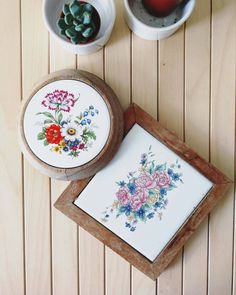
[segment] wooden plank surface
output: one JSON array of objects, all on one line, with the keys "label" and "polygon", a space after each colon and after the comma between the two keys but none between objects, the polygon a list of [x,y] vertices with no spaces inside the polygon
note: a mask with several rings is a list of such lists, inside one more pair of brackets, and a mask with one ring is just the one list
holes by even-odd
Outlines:
[{"label": "wooden plank surface", "polygon": [[[199,0],[196,8],[191,18],[186,25],[185,46],[185,140],[187,144],[198,152],[204,159],[209,160],[210,112],[210,53],[211,45],[210,41],[211,19],[211,1]],[[208,277],[208,245],[209,241],[208,236],[208,220],[207,218],[197,231],[197,234],[193,236],[184,248],[183,279],[183,294],[200,295],[205,295],[207,291]],[[201,114],[201,120],[199,120],[199,114]]]},{"label": "wooden plank surface", "polygon": [[[11,11],[12,21],[8,26],[0,25],[0,32],[2,36],[8,36],[1,39],[0,50],[0,80],[1,96],[0,119],[0,131],[4,139],[5,144],[0,144],[0,212],[0,294],[5,294],[20,295],[24,294],[24,233],[23,210],[23,185],[22,164],[21,155],[17,143],[17,132],[15,119],[19,111],[21,95],[21,40],[20,36],[21,32],[20,21],[20,1],[15,1]],[[5,12],[8,10],[8,2],[1,3],[2,8],[0,12],[1,23],[8,23],[8,17]],[[9,46],[9,44],[14,44],[14,46]]]},{"label": "wooden plank surface", "polygon": [[169,39],[158,42],[144,41],[130,32],[125,23],[122,14],[123,0],[116,0],[117,12],[116,24],[111,38],[105,49],[91,56],[77,57],[61,48],[48,34],[42,22],[41,8],[42,0],[13,0],[11,8],[11,22],[7,14],[7,1],[3,2],[0,16],[2,39],[0,46],[0,84],[1,88],[0,129],[4,139],[0,141],[0,191],[0,294],[7,295],[65,295],[158,295],[226,295],[235,294],[235,230],[234,226],[235,212],[234,190],[221,202],[190,240],[176,259],[158,279],[155,283],[140,272],[77,226],[63,215],[53,208],[53,203],[68,183],[51,180],[36,171],[27,161],[22,158],[17,144],[15,119],[18,114],[20,99],[27,96],[35,82],[49,72],[65,68],[80,68],[94,73],[107,81],[117,94],[124,109],[128,107],[130,100],[137,103],[182,138],[199,153],[228,175],[231,179],[235,179],[235,126],[236,4],[235,0],[198,0],[194,13],[185,26]]}]

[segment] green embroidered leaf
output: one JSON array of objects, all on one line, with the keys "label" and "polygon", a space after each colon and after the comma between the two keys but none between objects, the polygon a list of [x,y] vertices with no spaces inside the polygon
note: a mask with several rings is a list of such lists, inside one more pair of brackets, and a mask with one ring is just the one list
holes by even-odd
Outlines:
[{"label": "green embroidered leaf", "polygon": [[157,165],[155,169],[156,171],[161,172],[166,170],[166,163],[165,163],[161,165]]},{"label": "green embroidered leaf", "polygon": [[58,118],[58,120],[59,124],[60,124],[63,117],[62,113],[59,113]]},{"label": "green embroidered leaf", "polygon": [[44,115],[49,118],[51,118],[54,122],[55,120],[55,119],[51,113],[47,112],[40,112],[35,115]]},{"label": "green embroidered leaf", "polygon": [[48,146],[49,144],[49,143],[45,138],[44,142],[44,146]]},{"label": "green embroidered leaf", "polygon": [[[53,123],[55,122],[50,119],[48,119],[44,121],[44,124],[48,124]],[[46,132],[46,127],[45,130]]]},{"label": "green embroidered leaf", "polygon": [[96,140],[96,135],[94,131],[90,129],[86,128],[85,128],[83,132],[83,136],[86,140],[91,139]]},{"label": "green embroidered leaf", "polygon": [[152,162],[148,170],[150,174],[153,174],[155,170],[155,167],[154,162]]},{"label": "green embroidered leaf", "polygon": [[177,187],[172,181],[168,187],[168,190],[173,190],[174,188],[178,188]]},{"label": "green embroidered leaf", "polygon": [[153,189],[149,190],[149,196],[156,196],[157,192]]},{"label": "green embroidered leaf", "polygon": [[40,132],[37,136],[38,141],[39,140],[41,140],[45,139],[45,134],[42,132]]}]

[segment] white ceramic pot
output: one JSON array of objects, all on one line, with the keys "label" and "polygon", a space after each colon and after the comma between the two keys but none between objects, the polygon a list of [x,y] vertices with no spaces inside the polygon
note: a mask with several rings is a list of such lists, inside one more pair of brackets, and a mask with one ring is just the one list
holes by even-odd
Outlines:
[{"label": "white ceramic pot", "polygon": [[127,23],[129,27],[135,34],[144,39],[149,40],[158,40],[163,39],[168,37],[178,30],[183,23],[188,19],[192,12],[194,8],[196,0],[190,0],[186,3],[181,5],[172,13],[166,17],[160,18],[150,15],[145,9],[142,4],[142,0],[124,0],[124,16]]},{"label": "white ceramic pot", "polygon": [[64,3],[71,3],[71,0],[43,0],[43,16],[45,24],[48,30],[54,38],[56,38],[64,48],[76,54],[84,55],[93,53],[101,49],[107,42],[111,34],[114,24],[116,16],[116,12],[115,7],[114,0],[83,0],[94,6],[98,12],[100,16],[101,22],[101,26],[99,32],[96,37],[95,40],[86,44],[73,44],[65,37],[60,35],[59,30],[57,26],[57,22],[60,17]]}]

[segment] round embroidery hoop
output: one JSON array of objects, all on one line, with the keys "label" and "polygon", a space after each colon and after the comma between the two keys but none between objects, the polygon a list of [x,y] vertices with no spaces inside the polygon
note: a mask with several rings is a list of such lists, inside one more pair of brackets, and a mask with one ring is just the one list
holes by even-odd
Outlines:
[{"label": "round embroidery hoop", "polygon": [[105,166],[112,158],[118,149],[123,137],[123,113],[119,102],[114,92],[103,80],[92,74],[84,71],[72,70],[63,70],[51,74],[46,77],[35,86],[28,99],[23,102],[20,117],[19,132],[20,130],[20,144],[23,153],[34,167],[50,177],[61,180],[74,180],[87,178],[95,174]]}]

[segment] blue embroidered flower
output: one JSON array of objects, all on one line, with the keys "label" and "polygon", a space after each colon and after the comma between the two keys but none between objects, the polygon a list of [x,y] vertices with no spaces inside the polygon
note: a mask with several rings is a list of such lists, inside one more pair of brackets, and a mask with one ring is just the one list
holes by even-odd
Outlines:
[{"label": "blue embroidered flower", "polygon": [[84,118],[81,122],[81,125],[86,125],[86,120]]},{"label": "blue embroidered flower", "polygon": [[84,117],[88,116],[88,112],[86,110],[84,113]]},{"label": "blue embroidered flower", "polygon": [[132,207],[128,204],[129,205],[123,206],[120,207],[120,211],[121,213],[125,213],[126,216],[130,215],[131,211],[132,211]]},{"label": "blue embroidered flower", "polygon": [[94,116],[96,114],[93,112],[91,112],[91,115]]},{"label": "blue embroidered flower", "polygon": [[131,224],[127,222],[126,221],[125,225],[127,228],[131,228]]},{"label": "blue embroidered flower", "polygon": [[118,181],[118,185],[121,187],[125,187],[126,183],[124,181],[120,181],[119,183]]},{"label": "blue embroidered flower", "polygon": [[95,110],[96,114],[99,114],[99,111],[97,109]]},{"label": "blue embroidered flower", "polygon": [[154,205],[155,208],[160,208],[161,207],[161,203],[160,202],[156,202]]},{"label": "blue embroidered flower", "polygon": [[63,127],[63,125],[68,123],[68,122],[64,120],[64,121],[61,122],[61,126]]},{"label": "blue embroidered flower", "polygon": [[127,186],[129,190],[132,195],[135,194],[136,190],[136,186],[134,182],[129,182]]},{"label": "blue embroidered flower", "polygon": [[179,174],[178,173],[174,173],[172,176],[173,181],[178,181],[179,179]]},{"label": "blue embroidered flower", "polygon": [[155,213],[153,212],[152,212],[148,214],[147,217],[148,219],[152,219],[153,218]]},{"label": "blue embroidered flower", "polygon": [[68,152],[69,148],[66,146],[62,149],[66,152]]},{"label": "blue embroidered flower", "polygon": [[170,175],[173,175],[173,170],[169,168],[168,169],[167,171],[168,175],[172,176]]},{"label": "blue embroidered flower", "polygon": [[167,191],[166,188],[162,188],[160,189],[160,193],[163,197],[163,195],[167,195]]},{"label": "blue embroidered flower", "polygon": [[140,163],[142,166],[146,164],[147,160],[145,159],[141,159]]},{"label": "blue embroidered flower", "polygon": [[90,126],[91,122],[91,119],[87,119],[87,122]]},{"label": "blue embroidered flower", "polygon": [[142,208],[140,208],[137,212],[137,216],[141,218],[141,219],[144,218],[145,214],[145,210]]}]

